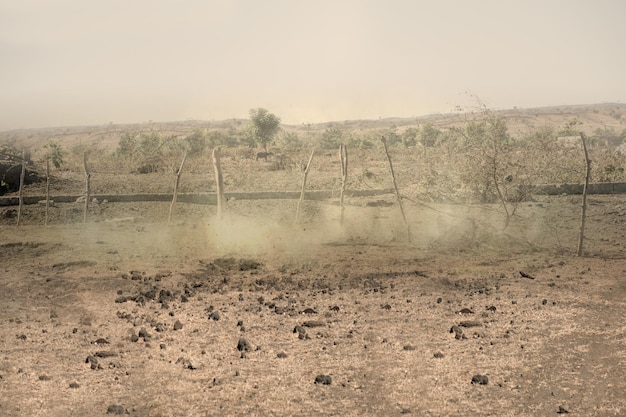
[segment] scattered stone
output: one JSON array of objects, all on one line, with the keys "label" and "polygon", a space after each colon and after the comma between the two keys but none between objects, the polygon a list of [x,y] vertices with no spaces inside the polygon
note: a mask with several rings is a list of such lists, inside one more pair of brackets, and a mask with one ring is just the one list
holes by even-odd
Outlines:
[{"label": "scattered stone", "polygon": [[519,271],[519,272],[521,276],[522,277],[530,279],[534,279],[536,278],[528,274],[523,271]]},{"label": "scattered stone", "polygon": [[410,414],[412,413],[411,409],[407,408],[403,408],[402,410],[401,408],[400,414]]},{"label": "scattered stone", "polygon": [[464,308],[457,312],[459,314],[475,314],[473,313],[475,312],[468,308]]},{"label": "scattered stone", "polygon": [[243,320],[238,320],[237,325],[237,327],[242,327],[244,325]]},{"label": "scattered stone", "polygon": [[281,352],[277,354],[277,357],[283,359],[287,358],[289,356],[286,353],[282,352]]},{"label": "scattered stone", "polygon": [[471,382],[472,384],[487,385],[489,381],[488,377],[486,375],[482,375],[478,374],[473,376]]},{"label": "scattered stone", "polygon": [[111,343],[107,340],[103,338],[98,338],[98,339],[92,342],[92,344],[97,344],[95,345],[103,344],[107,344]]},{"label": "scattered stone", "polygon": [[94,354],[93,356],[102,358],[115,357],[117,356],[117,353],[110,351],[99,351],[95,353]]},{"label": "scattered stone", "polygon": [[387,310],[391,310],[391,308],[392,308],[390,304],[385,304],[380,306],[382,307],[380,308]]},{"label": "scattered stone", "polygon": [[252,348],[250,343],[244,338],[240,338],[237,345],[237,350],[241,352],[246,352],[251,350]]},{"label": "scattered stone", "polygon": [[413,351],[417,349],[414,346],[410,345],[405,345],[403,348],[403,350],[408,351]]},{"label": "scattered stone", "polygon": [[338,312],[340,311],[340,307],[336,305],[330,308],[330,310],[334,312]]},{"label": "scattered stone", "polygon": [[477,321],[463,321],[459,323],[459,326],[468,328],[473,327],[479,327],[483,325],[479,322]]},{"label": "scattered stone", "polygon": [[304,327],[307,327],[312,328],[317,327],[321,327],[325,326],[325,323],[321,321],[306,321],[302,323],[303,328]]},{"label": "scattered stone", "polygon": [[315,379],[315,384],[327,385],[331,385],[332,381],[332,379],[330,375],[326,375],[320,374],[321,375],[317,375]]},{"label": "scattered stone", "polygon": [[144,328],[142,327],[139,332],[138,336],[140,337],[138,338],[143,338],[145,342],[149,341],[151,340],[151,336],[148,331]]},{"label": "scattered stone", "polygon": [[70,388],[75,389],[79,388],[81,386],[78,383],[74,382],[72,383],[70,383],[69,386]]},{"label": "scattered stone", "polygon": [[110,405],[107,409],[107,414],[124,415],[126,412],[125,408],[123,406],[119,405]]},{"label": "scattered stone", "polygon": [[565,414],[570,412],[561,406],[559,406],[559,408],[557,412],[557,414]]},{"label": "scattered stone", "polygon": [[444,354],[440,352],[436,352],[434,355],[435,358],[440,359],[444,357]]},{"label": "scattered stone", "polygon": [[214,311],[209,315],[209,319],[216,321],[219,321],[221,316],[220,317],[220,313],[218,311]]},{"label": "scattered stone", "polygon": [[297,325],[294,328],[293,333],[298,333],[302,334],[306,333],[306,329],[303,326]]},{"label": "scattered stone", "polygon": [[24,334],[20,334],[22,335],[16,335],[16,338],[20,340],[26,340],[27,338],[28,337]]},{"label": "scattered stone", "polygon": [[438,297],[436,301],[438,305],[439,304],[442,302],[442,297]]},{"label": "scattered stone", "polygon": [[86,357],[85,363],[89,363],[92,370],[98,370],[102,369],[101,365],[99,364],[98,359],[94,356],[90,355]]},{"label": "scattered stone", "polygon": [[307,308],[302,311],[301,310],[301,314],[317,314],[317,311],[311,308]]},{"label": "scattered stone", "polygon": [[464,339],[466,338],[464,334],[462,329],[458,326],[455,325],[451,327],[450,332],[451,333],[455,333],[455,339]]},{"label": "scattered stone", "polygon": [[165,348],[166,350],[166,345],[162,343],[159,345],[160,349],[164,350]]},{"label": "scattered stone", "polygon": [[496,311],[496,307],[494,306],[490,306],[486,307],[486,310],[493,312],[494,312]]},{"label": "scattered stone", "polygon": [[47,375],[40,375],[39,378],[40,381],[48,381],[52,380],[52,377],[51,377]]},{"label": "scattered stone", "polygon": [[546,305],[548,301],[546,300],[548,299],[543,299],[542,304],[542,305]]},{"label": "scattered stone", "polygon": [[133,343],[138,341],[139,340],[139,336],[133,333],[130,339],[132,343],[133,341]]},{"label": "scattered stone", "polygon": [[173,326],[173,328],[175,331],[180,330],[183,328],[183,324],[179,321],[181,320],[176,320],[176,321]]}]

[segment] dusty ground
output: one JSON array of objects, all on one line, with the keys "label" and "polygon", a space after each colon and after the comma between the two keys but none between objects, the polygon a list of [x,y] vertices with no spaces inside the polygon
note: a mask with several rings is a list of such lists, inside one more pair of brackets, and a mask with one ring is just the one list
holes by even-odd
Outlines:
[{"label": "dusty ground", "polygon": [[[132,416],[311,416],[315,415],[392,416],[547,416],[566,411],[575,416],[626,416],[626,196],[592,196],[590,203],[585,257],[576,257],[580,197],[546,197],[522,204],[506,233],[499,232],[501,219],[492,206],[408,206],[414,240],[410,245],[396,207],[384,204],[395,200],[390,195],[382,201],[350,200],[344,225],[340,226],[335,204],[307,203],[303,223],[293,227],[294,201],[231,201],[227,218],[219,224],[214,207],[178,204],[174,224],[166,225],[168,203],[112,203],[92,207],[89,224],[79,224],[82,205],[54,206],[52,226],[41,227],[42,207],[29,206],[24,226],[17,228],[9,208],[1,208],[0,245],[3,260],[0,281],[0,416],[91,416],[121,413]],[[487,384],[472,383],[473,376],[487,376]]]}]

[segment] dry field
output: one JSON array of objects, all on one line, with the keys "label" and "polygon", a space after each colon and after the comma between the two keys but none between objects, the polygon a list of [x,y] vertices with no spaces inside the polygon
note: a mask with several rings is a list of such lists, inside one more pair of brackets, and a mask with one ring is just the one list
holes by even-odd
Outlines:
[{"label": "dry field", "polygon": [[[122,414],[132,416],[303,416],[323,415],[360,416],[544,416],[567,412],[576,416],[622,416],[626,414],[626,238],[626,197],[619,195],[590,197],[585,257],[575,257],[580,207],[580,196],[538,196],[522,204],[505,233],[496,206],[408,205],[414,240],[410,245],[392,195],[373,198],[348,198],[344,225],[340,225],[337,201],[305,202],[303,223],[294,226],[295,200],[230,200],[225,220],[217,222],[214,206],[178,204],[173,225],[166,224],[169,203],[106,203],[92,206],[88,224],[80,224],[82,204],[55,204],[50,227],[42,227],[43,208],[28,205],[23,225],[17,228],[10,207],[0,208],[0,248],[3,260],[0,289],[0,416],[89,416]],[[143,188],[162,180],[155,174],[111,181],[110,187],[125,187],[133,181],[144,181]],[[80,180],[63,182],[55,192],[70,194],[80,189]]]}]

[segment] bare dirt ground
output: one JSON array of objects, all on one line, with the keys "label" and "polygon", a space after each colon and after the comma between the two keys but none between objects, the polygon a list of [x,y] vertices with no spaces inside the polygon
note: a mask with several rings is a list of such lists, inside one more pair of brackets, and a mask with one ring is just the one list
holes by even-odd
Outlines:
[{"label": "bare dirt ground", "polygon": [[559,413],[577,416],[626,416],[626,196],[594,196],[590,199],[585,257],[575,257],[580,207],[579,196],[540,197],[522,204],[508,229],[503,233],[495,206],[409,205],[414,242],[410,245],[391,195],[379,200],[349,199],[344,226],[340,226],[337,205],[307,202],[303,223],[294,227],[295,200],[231,201],[224,222],[215,220],[215,207],[179,203],[173,225],[166,225],[168,203],[113,203],[92,205],[89,224],[81,224],[81,204],[55,205],[52,226],[42,227],[42,207],[28,205],[24,225],[17,229],[10,207],[0,208],[0,248],[2,260],[0,279],[0,416],[89,416],[123,414],[133,416],[311,416],[315,415],[370,416],[545,416]]}]

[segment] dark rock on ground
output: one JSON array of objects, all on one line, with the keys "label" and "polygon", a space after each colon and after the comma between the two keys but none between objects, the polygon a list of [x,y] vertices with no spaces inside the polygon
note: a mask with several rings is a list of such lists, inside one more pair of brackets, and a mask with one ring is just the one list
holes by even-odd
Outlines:
[{"label": "dark rock on ground", "polygon": [[179,321],[181,320],[176,320],[176,321],[173,326],[173,329],[176,330],[181,330],[183,328],[183,324]]},{"label": "dark rock on ground", "polygon": [[283,359],[287,358],[289,356],[286,353],[282,352],[281,352],[277,354],[277,357]]},{"label": "dark rock on ground", "polygon": [[321,321],[306,321],[302,323],[303,328],[304,327],[307,327],[312,328],[317,327],[321,327],[325,326],[325,323]]},{"label": "dark rock on ground", "polygon": [[39,378],[40,381],[48,381],[52,380],[52,377],[51,377],[47,375],[40,375]]},{"label": "dark rock on ground", "polygon": [[78,383],[74,382],[69,384],[69,387],[75,389],[79,388],[81,386]]},{"label": "dark rock on ground", "polygon": [[464,308],[457,312],[460,314],[474,314],[474,310],[473,312],[472,310],[468,308]]},{"label": "dark rock on ground", "polygon": [[124,407],[120,405],[110,405],[107,409],[107,414],[121,415],[125,414],[126,411]]},{"label": "dark rock on ground", "polygon": [[488,377],[486,375],[482,375],[478,374],[473,376],[471,382],[472,384],[487,385],[489,381]]},{"label": "dark rock on ground", "polygon": [[403,348],[403,350],[408,351],[413,351],[417,349],[414,346],[410,345],[405,345]]},{"label": "dark rock on ground", "polygon": [[117,353],[110,351],[99,351],[95,353],[94,354],[93,356],[101,358],[116,357],[117,355]]},{"label": "dark rock on ground", "polygon": [[557,413],[558,414],[565,414],[570,412],[561,406],[559,406]]},{"label": "dark rock on ground", "polygon": [[315,379],[315,384],[327,385],[331,385],[332,381],[332,377],[330,375],[326,375],[320,374],[321,375],[317,375]]},{"label": "dark rock on ground", "polygon": [[237,350],[241,352],[246,352],[252,350],[252,347],[250,343],[244,338],[240,338],[237,345]]},{"label": "dark rock on ground", "polygon": [[434,357],[440,359],[444,357],[444,354],[440,352],[438,352],[434,354]]},{"label": "dark rock on ground", "polygon": [[473,327],[479,327],[483,324],[477,321],[463,321],[459,323],[459,326],[468,328]]}]

